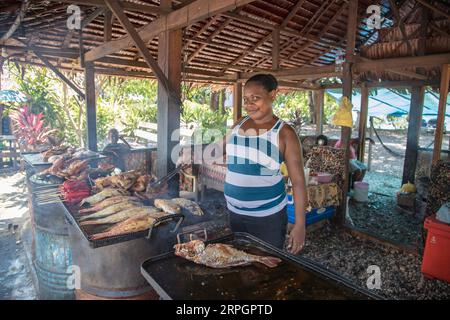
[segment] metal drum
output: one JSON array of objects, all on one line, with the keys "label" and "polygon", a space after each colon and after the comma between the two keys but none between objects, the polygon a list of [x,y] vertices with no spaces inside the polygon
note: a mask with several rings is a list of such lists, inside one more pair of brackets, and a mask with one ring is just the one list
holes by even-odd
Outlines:
[{"label": "metal drum", "polygon": [[140,271],[140,266],[150,255],[149,253],[153,251],[151,243],[145,239],[137,239],[98,248],[91,248],[88,241],[84,238],[77,228],[70,226],[69,232],[74,264],[79,268],[80,282],[80,288],[76,292],[77,299],[153,299],[157,297],[151,287],[143,277]]},{"label": "metal drum", "polygon": [[39,295],[40,299],[49,300],[59,300],[74,299],[74,290],[69,288],[67,284],[69,279],[72,274],[68,272],[68,268],[72,265],[72,257],[68,234],[67,223],[64,213],[64,208],[60,202],[46,203],[48,204],[39,203],[36,197],[36,192],[42,191],[42,186],[30,180],[33,218],[33,231],[34,239],[33,259],[39,284]]}]

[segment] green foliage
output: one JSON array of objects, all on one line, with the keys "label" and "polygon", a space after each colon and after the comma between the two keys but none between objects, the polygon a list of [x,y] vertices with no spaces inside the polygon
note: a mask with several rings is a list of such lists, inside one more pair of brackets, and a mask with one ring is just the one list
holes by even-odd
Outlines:
[{"label": "green foliage", "polygon": [[31,66],[27,66],[26,71],[22,73],[23,70],[15,64],[8,64],[9,70],[18,86],[18,90],[30,97],[29,105],[31,113],[37,114],[42,113],[46,124],[51,126],[51,128],[59,129],[65,126],[62,117],[62,113],[58,105],[58,98],[57,93],[54,89],[56,83],[52,72],[44,68],[35,67]]},{"label": "green foliage", "polygon": [[338,101],[331,95],[325,92],[324,97],[324,117],[323,122],[324,124],[329,123],[336,112],[339,106],[339,101]]},{"label": "green foliage", "polygon": [[299,124],[304,123],[308,120],[310,116],[309,111],[307,91],[298,91],[296,92],[290,92],[282,94],[278,94],[273,104],[274,114],[280,118],[287,121],[295,122]]}]

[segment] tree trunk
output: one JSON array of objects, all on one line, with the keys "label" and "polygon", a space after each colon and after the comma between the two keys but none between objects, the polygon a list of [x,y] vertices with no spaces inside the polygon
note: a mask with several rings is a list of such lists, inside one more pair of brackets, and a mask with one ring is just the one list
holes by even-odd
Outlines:
[{"label": "tree trunk", "polygon": [[215,91],[211,91],[211,95],[210,108],[212,111],[217,111],[219,107],[219,92]]},{"label": "tree trunk", "polygon": [[308,91],[308,103],[310,114],[310,124],[315,124],[316,122],[315,109],[315,105],[313,96],[313,92],[312,91]]}]

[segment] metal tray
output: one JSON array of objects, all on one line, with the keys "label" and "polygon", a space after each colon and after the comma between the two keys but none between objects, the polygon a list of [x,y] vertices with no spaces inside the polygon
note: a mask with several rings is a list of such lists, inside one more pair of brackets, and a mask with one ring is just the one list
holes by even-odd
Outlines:
[{"label": "metal tray", "polygon": [[350,299],[354,300],[369,299],[382,299],[381,297],[369,291],[356,286],[343,277],[324,268],[307,259],[291,255],[276,248],[246,233],[235,233],[205,243],[213,243],[217,242],[230,244],[237,248],[253,254],[274,256],[282,259],[281,264],[274,268],[268,268],[260,264],[220,269],[216,269],[197,264],[175,255],[173,251],[149,259],[141,265],[141,273],[157,292],[162,299],[199,299],[203,300],[242,299],[275,300],[296,299],[300,300],[331,299]]},{"label": "metal tray", "polygon": [[111,245],[140,238],[144,238],[151,239],[154,233],[159,233],[158,229],[172,228],[172,224],[170,223],[155,227],[160,222],[171,221],[178,220],[173,230],[169,231],[173,234],[176,231],[184,220],[184,215],[180,214],[176,214],[156,219],[154,223],[147,229],[139,232],[135,232],[106,238],[97,240],[91,240],[90,235],[101,232],[108,228],[108,225],[93,226],[80,226],[77,219],[78,217],[77,210],[74,206],[70,206],[63,202],[64,212],[69,221],[70,224],[76,227],[76,228],[89,243],[90,247],[97,248]]}]

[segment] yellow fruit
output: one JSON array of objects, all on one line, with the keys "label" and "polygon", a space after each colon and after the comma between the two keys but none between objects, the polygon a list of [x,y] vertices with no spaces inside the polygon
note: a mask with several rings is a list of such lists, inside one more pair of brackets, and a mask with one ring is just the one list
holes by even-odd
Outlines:
[{"label": "yellow fruit", "polygon": [[287,167],[285,163],[283,161],[280,167],[281,174],[285,177],[288,177],[289,174],[288,173]]},{"label": "yellow fruit", "polygon": [[402,186],[400,190],[400,192],[409,193],[414,193],[416,192],[416,188],[415,185],[409,182],[403,185]]}]

